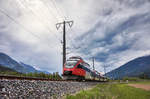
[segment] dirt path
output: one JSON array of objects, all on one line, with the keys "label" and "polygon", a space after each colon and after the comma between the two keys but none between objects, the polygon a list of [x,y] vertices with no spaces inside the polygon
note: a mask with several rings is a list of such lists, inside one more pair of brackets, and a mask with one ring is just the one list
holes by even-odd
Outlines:
[{"label": "dirt path", "polygon": [[150,91],[150,83],[149,85],[141,84],[127,84],[130,86],[137,88],[139,88]]}]

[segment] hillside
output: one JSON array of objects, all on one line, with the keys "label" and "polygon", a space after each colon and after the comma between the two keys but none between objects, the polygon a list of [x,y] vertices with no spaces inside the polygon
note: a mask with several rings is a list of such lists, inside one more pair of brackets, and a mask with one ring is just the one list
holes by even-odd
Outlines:
[{"label": "hillside", "polygon": [[36,72],[40,73],[39,72],[49,73],[45,71],[36,70],[33,66],[25,64],[25,63],[20,62],[20,63],[13,59],[9,56],[4,53],[0,53],[0,64],[1,66],[5,66],[5,67],[18,71],[16,72],[27,73],[33,72],[31,73]]},{"label": "hillside", "polygon": [[0,66],[0,72],[18,72],[14,70],[7,67],[5,67],[1,65]]},{"label": "hillside", "polygon": [[7,55],[3,53],[0,53],[0,65],[13,69],[19,72],[21,72],[25,73],[26,72],[22,66],[16,61]]},{"label": "hillside", "polygon": [[150,56],[142,56],[144,57],[140,57],[130,61],[116,69],[111,71],[112,72],[109,72],[105,75],[111,78],[116,78],[114,79],[120,78],[127,77],[125,76],[132,77],[136,77],[144,73],[144,74],[149,75],[150,78]]}]

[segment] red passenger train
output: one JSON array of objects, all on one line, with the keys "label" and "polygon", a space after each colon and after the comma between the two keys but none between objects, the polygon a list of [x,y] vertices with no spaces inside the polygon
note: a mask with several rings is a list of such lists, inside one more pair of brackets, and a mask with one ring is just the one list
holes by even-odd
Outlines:
[{"label": "red passenger train", "polygon": [[96,71],[91,69],[89,64],[85,62],[82,58],[78,56],[79,57],[70,57],[66,62],[64,65],[63,71],[63,75],[62,75],[65,80],[97,80],[101,81],[100,80],[104,81],[105,80],[105,76],[104,78],[100,73]]}]

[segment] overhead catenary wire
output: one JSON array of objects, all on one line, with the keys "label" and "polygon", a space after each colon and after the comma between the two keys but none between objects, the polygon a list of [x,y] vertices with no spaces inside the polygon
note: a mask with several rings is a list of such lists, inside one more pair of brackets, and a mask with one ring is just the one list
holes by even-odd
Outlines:
[{"label": "overhead catenary wire", "polygon": [[[60,8],[61,7],[56,5],[57,3],[56,3],[56,0],[54,0],[54,2],[56,6],[60,12],[64,12],[61,10],[62,9],[62,7]],[[69,19],[68,15],[66,13],[62,13],[63,16],[65,20]],[[53,1],[53,0],[52,0]]]},{"label": "overhead catenary wire", "polygon": [[[65,20],[65,15],[63,13],[59,13],[63,11],[60,11],[60,10],[57,6],[55,1],[52,1],[52,3],[54,6],[56,10],[56,11],[60,16],[63,15],[62,18],[63,16]],[[43,2],[43,3],[47,8],[49,11],[50,12],[51,12],[49,8],[45,3],[44,1],[39,0],[42,2]],[[71,43],[72,44],[73,44],[72,47],[73,45],[73,48],[77,49],[76,48],[78,47],[74,46],[74,44],[74,43],[72,43],[72,40]],[[63,42],[59,39],[61,43]],[[54,14],[53,17],[55,17]],[[56,36],[55,36],[56,38],[58,37]],[[48,2],[47,4],[49,4]],[[32,10],[32,12],[33,12],[33,11]],[[57,18],[57,17],[56,16],[56,18]]]},{"label": "overhead catenary wire", "polygon": [[[65,21],[66,19],[66,15],[65,15],[62,13],[61,14],[58,12],[63,12],[59,9],[61,8],[57,7],[55,0],[51,0],[55,8],[59,15],[62,15],[62,18],[63,16]],[[76,48],[74,44],[74,42],[73,44],[71,39],[70,38],[71,45],[72,43],[73,48]],[[69,37],[69,36],[68,35],[68,37]],[[72,52],[72,51],[71,50],[71,52]]]},{"label": "overhead catenary wire", "polygon": [[[54,0],[55,1],[52,0],[51,1],[55,8],[57,13],[58,13],[59,16],[64,17],[64,21],[66,19],[66,15],[65,17],[64,13],[62,13],[62,12],[58,6],[56,5],[56,1]],[[70,41],[73,47],[72,49],[75,48],[73,49],[79,48],[81,47],[77,47],[73,44],[75,43],[72,43],[72,40]],[[50,10],[48,6],[46,5],[44,1],[40,0],[42,3],[43,1],[43,3],[47,8],[49,11],[50,13]],[[48,2],[47,4],[49,4]],[[54,16],[53,15],[53,17],[54,17]],[[57,18],[57,17],[56,16],[56,18]]]},{"label": "overhead catenary wire", "polygon": [[[66,17],[62,12],[59,7],[57,7],[55,0],[51,0],[51,1],[55,8],[58,14],[64,18],[65,21],[66,19]],[[72,39],[71,42],[72,45],[73,44],[73,47],[74,48],[75,48],[74,43],[73,43],[72,43]],[[72,51],[71,50],[71,52],[72,52]]]},{"label": "overhead catenary wire", "polygon": [[[48,12],[49,13],[55,18],[56,18],[57,22],[59,21],[59,20],[55,14],[53,13],[52,12],[50,8],[50,4],[49,3],[45,3],[45,1],[44,0],[40,0],[45,6],[47,8]],[[52,13],[50,13],[50,12],[51,12]]]},{"label": "overhead catenary wire", "polygon": [[55,0],[51,0],[51,1],[54,6],[56,10],[60,17],[61,16],[63,19],[63,20],[67,20],[66,19],[64,15],[57,6]]},{"label": "overhead catenary wire", "polygon": [[30,10],[30,11],[34,17],[36,17],[39,21],[49,32],[49,33],[53,33],[53,34],[58,41],[61,42],[61,40],[56,36],[58,35],[54,34],[50,28],[51,27],[46,26],[48,25],[43,24],[43,22],[33,10],[32,8],[24,4],[26,2],[22,2],[21,0],[18,1],[21,5],[22,3],[22,7],[23,5],[26,9]]},{"label": "overhead catenary wire", "polygon": [[[64,21],[65,20],[67,15],[65,13],[65,16],[63,12],[62,14],[62,12],[58,6],[56,5],[56,1],[54,0],[55,1],[52,0],[51,1],[55,8],[57,12],[60,16],[64,17]],[[73,46],[73,48],[78,48],[74,46],[74,43],[73,43],[72,43],[72,39],[71,41],[70,39],[71,43]],[[40,1],[41,1],[42,0],[40,0]],[[43,0],[43,2],[44,2],[44,1]],[[48,2],[48,4],[49,4],[49,3]]]},{"label": "overhead catenary wire", "polygon": [[[1,8],[0,7],[0,12],[6,16],[15,23],[19,26],[25,31],[31,34],[35,37],[39,39],[40,40],[42,39],[37,35],[36,35],[25,27],[20,23],[17,21],[15,19],[5,12],[5,10],[4,10]],[[49,46],[48,47],[52,48],[52,46],[47,43],[45,43]]]},{"label": "overhead catenary wire", "polygon": [[15,20],[15,19],[10,16],[4,11],[3,12],[2,8],[0,8],[0,12],[4,14],[5,15],[14,22],[22,27],[25,31],[30,33],[36,37],[38,38],[40,37],[34,34],[28,30],[21,24]]},{"label": "overhead catenary wire", "polygon": [[[51,5],[49,3],[45,3],[45,1],[44,0],[40,0],[45,6],[48,9],[48,13],[51,14],[53,17],[56,18],[58,24],[59,20],[57,17],[54,13],[52,13],[53,11],[51,11],[50,7]],[[58,37],[59,41],[62,43],[62,40],[59,39]],[[56,12],[57,12],[57,11]],[[51,12],[51,13],[50,12]]]},{"label": "overhead catenary wire", "polygon": [[[34,12],[32,8],[24,4],[26,2],[19,1],[25,8],[30,10],[33,15],[38,18],[38,20],[42,23],[40,19],[38,17]],[[59,13],[61,12],[59,8],[57,6],[55,0],[54,2],[52,1],[53,4],[58,14],[61,15],[63,15],[64,19],[65,17],[63,13],[61,14]],[[40,0],[47,8],[49,11],[50,13],[50,10],[46,4],[45,3],[45,2]],[[55,37],[59,39],[60,43],[62,41],[54,34]],[[49,27],[46,26],[50,32],[52,31],[50,30]],[[73,44],[73,48],[77,48],[74,46],[74,43],[70,42]],[[25,1],[26,0],[24,0],[24,1]],[[48,4],[49,4],[49,3],[48,2]],[[54,16],[53,15],[53,17],[54,17]],[[56,18],[57,20],[57,17]],[[45,24],[44,23],[44,25],[45,25]]]}]

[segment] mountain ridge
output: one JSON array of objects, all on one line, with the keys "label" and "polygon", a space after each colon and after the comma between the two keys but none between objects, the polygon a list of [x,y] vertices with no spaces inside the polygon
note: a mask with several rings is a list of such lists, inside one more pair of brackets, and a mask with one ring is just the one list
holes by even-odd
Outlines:
[{"label": "mountain ridge", "polygon": [[13,69],[0,65],[0,72],[18,72]]},{"label": "mountain ridge", "polygon": [[0,65],[4,66],[8,68],[13,69],[18,72],[24,73],[28,73],[33,72],[31,73],[36,72],[40,73],[38,72],[50,73],[46,71],[41,71],[34,68],[33,66],[29,65],[26,64],[22,62],[18,62],[6,54],[1,52],[0,53]]},{"label": "mountain ridge", "polygon": [[124,77],[138,77],[142,74],[147,74],[150,78],[150,55],[146,55],[148,56],[144,56],[136,58],[132,60],[117,68],[107,73],[106,74],[107,77],[118,79],[122,79]]}]

